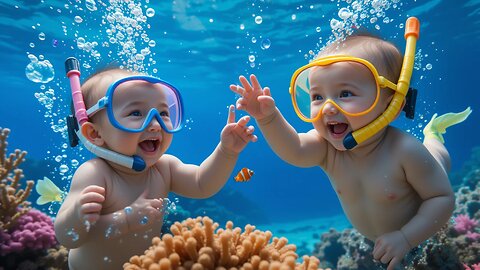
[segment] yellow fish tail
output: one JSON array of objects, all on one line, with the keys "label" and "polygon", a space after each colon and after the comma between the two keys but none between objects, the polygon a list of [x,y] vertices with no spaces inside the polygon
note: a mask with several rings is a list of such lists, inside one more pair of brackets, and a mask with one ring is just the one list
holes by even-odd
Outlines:
[{"label": "yellow fish tail", "polygon": [[456,124],[463,122],[470,115],[472,111],[470,107],[462,112],[456,113],[447,113],[437,117],[438,114],[435,113],[429,123],[425,127],[423,131],[426,140],[428,138],[433,138],[438,140],[443,143],[445,142],[442,134],[445,134],[447,128]]}]

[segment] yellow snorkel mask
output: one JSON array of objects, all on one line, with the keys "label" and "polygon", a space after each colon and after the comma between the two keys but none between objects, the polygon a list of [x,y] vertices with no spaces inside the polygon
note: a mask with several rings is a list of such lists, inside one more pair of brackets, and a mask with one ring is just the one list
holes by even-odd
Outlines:
[{"label": "yellow snorkel mask", "polygon": [[[395,84],[379,74],[374,66],[365,59],[344,55],[329,56],[317,59],[295,71],[292,77],[289,90],[291,95],[293,105],[296,113],[304,122],[312,122],[316,121],[322,117],[322,110],[326,103],[330,103],[345,115],[352,116],[359,116],[367,114],[377,105],[380,95],[380,90],[388,88],[395,91],[394,95],[388,107],[382,114],[369,124],[345,136],[343,143],[346,149],[351,149],[370,138],[393,121],[400,111],[405,102],[404,110],[407,117],[413,119],[415,107],[416,95],[416,90],[409,87],[414,64],[416,42],[419,36],[419,29],[420,25],[418,19],[414,17],[409,17],[406,22],[405,33],[406,45],[401,72],[397,83]],[[328,99],[319,101],[316,97],[313,88],[310,87],[309,80],[310,73],[317,67],[322,67],[334,64],[335,63],[346,62],[365,67],[371,74],[376,83],[376,95],[362,97],[363,106],[351,106],[352,102],[347,98],[340,100],[334,100]],[[315,110],[311,109],[316,106]]]}]

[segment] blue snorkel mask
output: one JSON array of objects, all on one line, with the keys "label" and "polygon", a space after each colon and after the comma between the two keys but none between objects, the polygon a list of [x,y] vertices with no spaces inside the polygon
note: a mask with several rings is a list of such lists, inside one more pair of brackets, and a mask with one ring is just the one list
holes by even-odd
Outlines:
[{"label": "blue snorkel mask", "polygon": [[[160,79],[154,77],[137,75],[123,78],[111,84],[108,89],[106,95],[93,106],[86,111],[82,93],[81,94],[79,63],[77,59],[71,57],[66,60],[65,65],[68,79],[69,77],[72,93],[72,114],[67,117],[67,123],[70,146],[75,147],[80,140],[84,146],[92,153],[102,158],[132,169],[136,171],[141,171],[145,169],[146,165],[143,159],[138,156],[127,156],[111,150],[101,147],[95,145],[86,139],[81,133],[80,128],[92,115],[101,110],[105,109],[110,123],[116,128],[128,132],[142,132],[149,126],[154,117],[161,126],[164,131],[168,133],[174,133],[180,131],[183,125],[183,103],[179,91],[172,85]],[[129,106],[131,100],[135,98],[135,91],[129,91],[132,87],[157,91],[163,95],[165,102],[161,104],[158,108],[147,108],[140,106],[133,107]]]}]

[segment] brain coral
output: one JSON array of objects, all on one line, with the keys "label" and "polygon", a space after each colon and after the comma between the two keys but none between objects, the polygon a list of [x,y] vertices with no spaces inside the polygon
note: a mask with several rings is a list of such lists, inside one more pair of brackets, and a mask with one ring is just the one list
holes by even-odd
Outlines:
[{"label": "brain coral", "polygon": [[243,233],[239,227],[234,228],[231,221],[227,222],[225,229],[221,228],[214,232],[218,227],[218,223],[214,223],[209,217],[197,217],[196,219],[188,218],[181,223],[177,222],[170,227],[173,235],[169,234],[163,235],[162,239],[155,237],[152,241],[152,245],[143,255],[131,257],[128,263],[124,263],[124,269],[151,269],[191,269],[195,270],[206,269],[266,269],[299,269],[312,270],[318,268],[319,260],[314,257],[303,256],[303,263],[297,263],[296,245],[289,244],[286,238],[272,238],[272,232],[255,230],[255,226],[247,225]]}]

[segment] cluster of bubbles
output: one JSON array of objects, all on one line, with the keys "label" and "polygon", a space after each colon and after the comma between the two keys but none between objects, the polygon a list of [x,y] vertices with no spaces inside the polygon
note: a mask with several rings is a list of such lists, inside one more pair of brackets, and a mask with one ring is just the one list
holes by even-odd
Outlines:
[{"label": "cluster of bubbles", "polygon": [[[144,11],[141,4],[130,1],[111,0],[110,5],[106,9],[106,13],[102,18],[103,29],[107,35],[107,40],[111,45],[115,44],[118,46],[117,55],[123,60],[123,64],[126,68],[141,71],[145,70],[144,60],[153,53],[149,49],[156,46],[156,41],[150,39],[146,31],[150,26],[147,22],[147,18],[152,18],[155,14],[154,8],[148,8]],[[149,62],[154,62],[152,58]]]},{"label": "cluster of bubbles", "polygon": [[[144,5],[139,1],[109,0],[107,4],[99,0],[87,0],[85,4],[86,9],[80,5],[74,4],[73,9],[70,13],[76,14],[73,18],[74,23],[72,28],[75,33],[76,41],[76,47],[86,53],[80,59],[84,68],[88,69],[107,57],[119,63],[122,68],[139,71],[146,71],[146,65],[155,64],[151,48],[156,46],[155,40],[151,40],[146,31],[151,26],[147,23],[147,19],[155,16],[155,10]],[[64,26],[64,31],[67,35],[67,26]],[[65,8],[72,9],[70,5],[65,5]],[[103,50],[108,51],[105,57]]]},{"label": "cluster of bubbles", "polygon": [[353,33],[353,29],[357,28],[365,22],[368,22],[375,25],[374,27],[378,30],[380,29],[379,20],[386,24],[387,24],[391,21],[385,12],[391,8],[395,9],[399,7],[400,0],[358,0],[354,1],[350,0],[344,0],[349,6],[340,8],[338,12],[338,16],[340,20],[334,18],[330,20],[330,25],[335,38],[342,38]]},{"label": "cluster of bubbles", "polygon": [[[246,38],[250,39],[251,44],[259,44],[261,50],[267,50],[271,47],[272,43],[270,39],[261,35],[260,34],[258,40],[253,34],[253,29],[250,31],[246,31]],[[247,62],[250,67],[253,68],[260,66],[260,64],[257,64],[256,61],[259,54],[256,50],[256,46],[254,46],[249,48],[248,60]],[[264,22],[264,18],[260,15],[256,14],[256,12],[253,12],[252,15],[255,25],[260,25]],[[257,9],[257,12],[262,12],[265,7],[262,5],[267,4],[263,1],[256,3],[252,4],[252,7]],[[245,30],[245,24],[241,23],[240,26],[240,30]],[[239,46],[236,47],[239,48]]]},{"label": "cluster of bubbles", "polygon": [[30,62],[26,67],[25,72],[27,78],[32,81],[36,83],[47,83],[53,80],[55,74],[54,69],[52,65],[48,60],[44,59],[43,55],[39,55],[38,59],[33,53],[28,55]]},{"label": "cluster of bubbles", "polygon": [[[401,5],[400,0],[339,0],[337,5],[340,7],[337,13],[337,17],[330,19],[330,26],[332,34],[328,38],[326,43],[322,42],[322,38],[319,38],[316,51],[320,51],[325,46],[334,41],[343,39],[354,33],[354,31],[363,25],[368,24],[373,24],[375,29],[379,30],[381,28],[380,23],[387,24],[393,21],[387,16],[387,11],[390,9],[399,9]],[[314,50],[310,50],[308,54],[305,54],[305,59],[312,58],[316,55]],[[320,32],[321,28],[316,26],[316,32]]]}]

